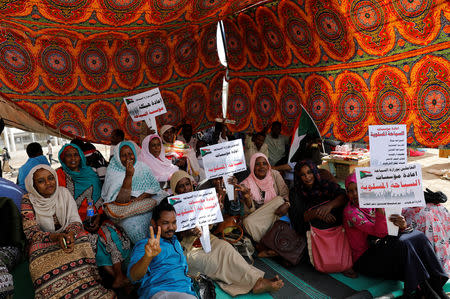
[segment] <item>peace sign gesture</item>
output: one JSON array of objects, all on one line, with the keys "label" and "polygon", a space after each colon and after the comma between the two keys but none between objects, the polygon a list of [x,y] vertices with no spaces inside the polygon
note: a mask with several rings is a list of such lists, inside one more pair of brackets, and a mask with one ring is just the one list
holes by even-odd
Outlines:
[{"label": "peace sign gesture", "polygon": [[160,243],[161,228],[159,225],[158,228],[157,235],[155,239],[153,227],[151,225],[150,228],[150,237],[146,245],[145,246],[145,254],[148,258],[152,258],[152,259],[158,255],[161,252]]}]

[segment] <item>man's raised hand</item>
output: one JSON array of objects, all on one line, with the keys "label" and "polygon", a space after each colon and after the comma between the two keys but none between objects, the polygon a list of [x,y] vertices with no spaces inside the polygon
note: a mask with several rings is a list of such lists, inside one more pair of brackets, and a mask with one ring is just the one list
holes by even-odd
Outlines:
[{"label": "man's raised hand", "polygon": [[160,243],[161,228],[159,225],[156,237],[155,239],[153,227],[151,225],[150,227],[150,237],[145,247],[145,255],[150,258],[154,258],[155,257],[161,252]]}]

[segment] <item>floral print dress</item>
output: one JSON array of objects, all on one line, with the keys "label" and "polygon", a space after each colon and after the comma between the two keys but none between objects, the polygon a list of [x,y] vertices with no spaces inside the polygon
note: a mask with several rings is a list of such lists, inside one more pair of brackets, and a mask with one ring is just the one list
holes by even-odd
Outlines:
[{"label": "floral print dress", "polygon": [[408,224],[415,229],[423,232],[431,242],[438,258],[447,274],[450,274],[450,214],[444,206],[437,204],[427,203],[426,207],[405,208],[402,213]]}]

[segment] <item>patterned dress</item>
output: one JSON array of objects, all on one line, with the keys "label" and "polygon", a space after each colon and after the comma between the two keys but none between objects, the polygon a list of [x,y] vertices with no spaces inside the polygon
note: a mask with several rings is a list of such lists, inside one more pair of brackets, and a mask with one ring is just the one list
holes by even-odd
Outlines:
[{"label": "patterned dress", "polygon": [[409,208],[403,209],[403,215],[410,226],[424,233],[433,245],[435,252],[443,267],[446,273],[450,274],[450,214],[444,206],[437,204],[427,203],[426,207]]},{"label": "patterned dress", "polygon": [[[130,251],[130,241],[126,234],[113,224],[112,220],[105,219],[102,223],[96,234],[89,234],[89,239],[96,254],[97,266],[111,266],[119,262],[123,262],[129,255]],[[66,187],[75,199],[78,208],[78,212],[82,221],[85,221],[87,217],[88,200],[93,200],[91,187],[76,198],[75,197],[75,187],[74,182],[70,176],[62,168],[58,168],[56,171],[58,175],[58,181],[60,186]],[[97,201],[93,201],[95,214],[103,215],[103,211],[102,207],[103,201],[100,197]]]},{"label": "patterned dress", "polygon": [[87,238],[87,234],[83,231],[80,223],[72,223],[66,227],[65,232],[73,232],[75,235],[75,246],[72,253],[65,253],[56,242],[50,241],[50,232],[46,232],[41,230],[36,220],[36,216],[32,205],[27,195],[23,198],[21,210],[25,235],[28,242],[28,248],[31,277],[34,285],[35,293],[35,298],[106,298],[115,298],[115,294],[110,290],[105,289],[99,282],[100,278],[95,262],[95,258],[90,244]]}]

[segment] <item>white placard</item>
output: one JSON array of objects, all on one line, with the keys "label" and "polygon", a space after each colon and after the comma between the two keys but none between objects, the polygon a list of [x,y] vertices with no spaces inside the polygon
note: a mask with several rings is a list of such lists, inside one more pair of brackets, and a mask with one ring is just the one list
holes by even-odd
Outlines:
[{"label": "white placard", "polygon": [[414,207],[425,206],[425,202],[422,185],[422,176],[420,164],[414,163],[394,166],[384,166],[356,168],[356,173],[359,201],[360,208],[379,208],[402,207]]},{"label": "white placard", "polygon": [[246,165],[244,153],[241,139],[235,140],[218,144],[204,147],[200,149],[202,157],[206,178],[209,179],[221,177],[226,177],[235,173],[246,170]]},{"label": "white placard", "polygon": [[124,101],[130,114],[130,115],[135,122],[143,120],[150,118],[154,118],[159,115],[166,113],[166,108],[164,102],[160,93],[159,88],[155,88],[139,94],[124,98]]},{"label": "white placard", "polygon": [[370,158],[371,166],[392,165],[407,164],[407,136],[406,125],[370,125],[369,130]]},{"label": "white placard", "polygon": [[191,229],[195,227],[202,227],[211,224],[218,223],[223,221],[222,215],[215,188],[211,188],[209,189],[201,190],[182,194],[169,197],[169,201],[174,207],[176,212],[177,232]]}]

